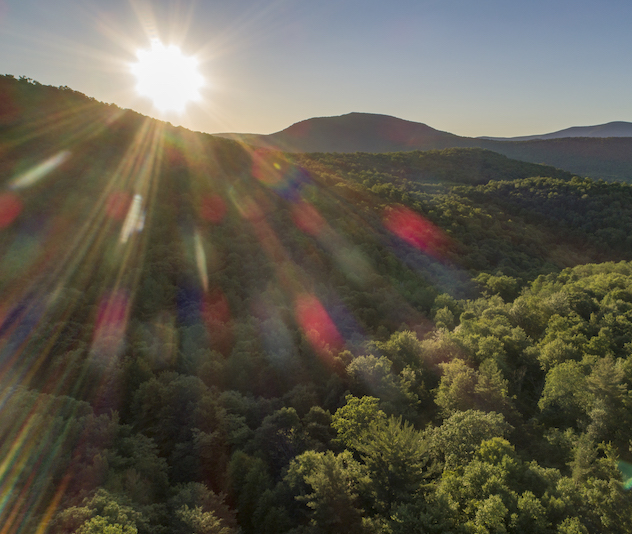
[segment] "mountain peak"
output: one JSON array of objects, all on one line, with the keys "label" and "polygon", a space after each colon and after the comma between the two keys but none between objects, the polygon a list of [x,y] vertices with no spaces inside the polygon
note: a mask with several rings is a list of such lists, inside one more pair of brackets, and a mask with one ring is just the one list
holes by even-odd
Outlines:
[{"label": "mountain peak", "polygon": [[298,122],[279,132],[261,136],[248,136],[244,141],[293,152],[388,152],[420,149],[424,150],[446,148],[450,146],[460,146],[459,137],[449,133],[437,130],[425,124],[406,120],[387,115],[361,112],[353,112],[342,115],[325,117],[315,117]]}]

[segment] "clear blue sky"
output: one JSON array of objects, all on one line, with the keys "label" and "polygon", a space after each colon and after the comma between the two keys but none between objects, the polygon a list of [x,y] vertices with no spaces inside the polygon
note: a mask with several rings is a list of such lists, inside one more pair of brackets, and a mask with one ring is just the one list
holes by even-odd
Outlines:
[{"label": "clear blue sky", "polygon": [[147,47],[152,36],[181,45],[185,53],[197,55],[208,84],[200,104],[189,105],[187,115],[159,117],[192,129],[209,132],[273,133],[307,117],[340,115],[353,111],[389,114],[462,135],[516,136],[543,133],[573,126],[599,124],[615,120],[632,121],[632,1],[604,0],[415,0],[372,1],[368,0],[159,0],[0,0],[0,73],[27,76],[47,85],[66,85],[95,98],[157,117],[149,102],[136,96],[128,64],[135,60],[135,49]]}]

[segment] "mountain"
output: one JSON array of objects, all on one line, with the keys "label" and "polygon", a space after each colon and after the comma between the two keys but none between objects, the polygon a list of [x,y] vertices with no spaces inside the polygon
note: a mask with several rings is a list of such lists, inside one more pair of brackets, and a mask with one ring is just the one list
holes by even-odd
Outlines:
[{"label": "mountain", "polygon": [[[424,124],[407,121],[390,116],[360,113],[351,113],[343,116],[314,118],[297,123],[282,131],[268,135],[246,134],[218,134],[250,145],[275,149],[290,152],[337,152],[344,153],[359,152],[378,153],[463,147],[488,149],[511,158],[533,163],[549,165],[583,176],[612,181],[632,182],[632,137],[572,137],[524,140],[500,140],[462,137],[434,129]],[[624,127],[601,128],[604,133],[623,132]],[[593,135],[602,127],[593,127]]]},{"label": "mountain", "polygon": [[596,137],[600,138],[619,137],[632,137],[632,122],[616,121],[600,125],[577,127],[572,127],[550,133],[538,135],[513,137],[509,138],[495,137],[478,137],[482,139],[504,141],[525,141],[537,139],[553,139],[575,137]]},{"label": "mountain", "polygon": [[406,150],[417,150],[438,149],[459,146],[471,146],[468,142],[456,135],[434,129],[424,124],[408,121],[385,115],[354,112],[339,116],[312,118],[297,123],[279,132],[267,135],[247,134],[215,134],[220,136],[239,140],[253,145],[269,147],[291,152],[390,152]]}]

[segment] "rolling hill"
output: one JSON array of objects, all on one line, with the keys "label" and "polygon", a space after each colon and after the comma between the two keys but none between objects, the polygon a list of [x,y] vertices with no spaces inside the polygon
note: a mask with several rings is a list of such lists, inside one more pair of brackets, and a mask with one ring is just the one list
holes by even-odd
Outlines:
[{"label": "rolling hill", "polygon": [[390,116],[359,113],[351,113],[343,116],[308,119],[279,132],[267,135],[245,134],[217,134],[255,146],[272,148],[289,152],[367,152],[372,153],[438,149],[458,147],[484,148],[518,160],[549,165],[583,176],[612,181],[632,182],[632,137],[599,137],[597,133],[611,134],[615,130],[621,133],[625,130],[617,127],[628,123],[615,123],[609,128],[594,127],[584,130],[571,129],[569,134],[585,133],[586,137],[558,137],[553,133],[545,139],[515,140],[498,140],[462,137],[436,130],[424,124],[407,121]]},{"label": "rolling hill", "polygon": [[350,113],[342,116],[313,118],[299,122],[279,132],[268,135],[245,134],[216,134],[216,135],[240,140],[247,143],[292,152],[396,152],[406,150],[416,150],[439,149],[458,146],[472,146],[468,141],[455,135],[434,129],[424,124],[408,121],[385,115],[361,113]]}]

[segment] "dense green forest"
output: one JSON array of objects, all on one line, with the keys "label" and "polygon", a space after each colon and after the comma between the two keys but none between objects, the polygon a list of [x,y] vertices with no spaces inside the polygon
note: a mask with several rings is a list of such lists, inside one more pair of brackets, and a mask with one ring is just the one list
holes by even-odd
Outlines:
[{"label": "dense green forest", "polygon": [[4,78],[0,88],[0,533],[103,534],[234,533],[570,533],[632,532],[632,258],[632,185],[590,180],[477,149],[381,154],[281,154],[195,133],[99,103],[68,89],[45,88],[27,79]]}]

